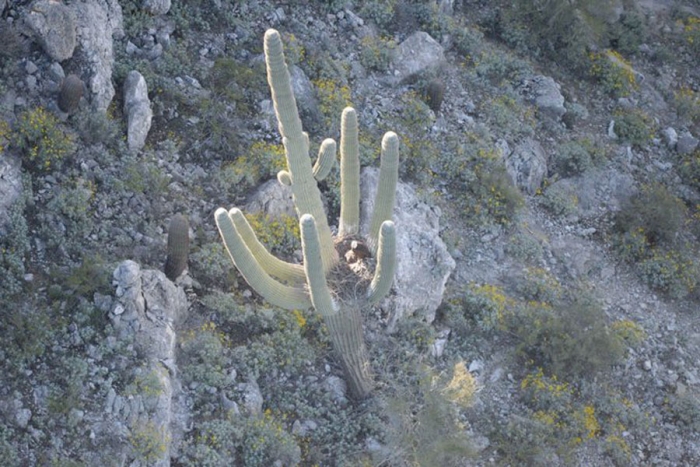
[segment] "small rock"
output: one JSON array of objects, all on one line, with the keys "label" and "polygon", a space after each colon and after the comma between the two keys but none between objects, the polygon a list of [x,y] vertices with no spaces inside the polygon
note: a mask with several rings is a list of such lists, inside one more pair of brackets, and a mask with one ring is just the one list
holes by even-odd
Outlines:
[{"label": "small rock", "polygon": [[691,154],[699,145],[700,141],[691,134],[689,133],[685,133],[679,137],[676,147],[677,152],[682,155]]},{"label": "small rock", "polygon": [[32,416],[31,410],[27,408],[20,408],[15,415],[15,420],[18,427],[26,429]]},{"label": "small rock", "polygon": [[483,361],[479,360],[475,360],[470,363],[468,370],[471,373],[477,372],[477,373],[482,371],[484,367],[484,365]]},{"label": "small rock", "polygon": [[665,143],[669,149],[674,149],[678,141],[678,137],[677,133],[675,129],[671,127],[667,127],[661,132],[663,139]]},{"label": "small rock", "polygon": [[643,363],[643,369],[646,371],[651,371],[652,367],[652,364],[650,360],[645,360]]},{"label": "small rock", "polygon": [[38,72],[38,67],[31,61],[27,61],[25,66],[25,70],[29,75],[36,73],[37,70]]}]

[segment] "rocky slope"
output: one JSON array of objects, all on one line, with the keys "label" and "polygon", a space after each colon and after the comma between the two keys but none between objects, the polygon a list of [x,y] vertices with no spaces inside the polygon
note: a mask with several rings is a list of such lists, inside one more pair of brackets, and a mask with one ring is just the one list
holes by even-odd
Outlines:
[{"label": "rocky slope", "polygon": [[[0,224],[0,357],[0,465],[169,465],[699,465],[700,456],[700,326],[697,309],[698,136],[700,132],[700,6],[690,1],[611,2],[593,12],[597,2],[573,2],[571,24],[552,1],[553,20],[539,32],[537,11],[511,9],[505,2],[460,1],[146,2],[101,0],[20,2],[0,0]],[[377,386],[373,399],[350,401],[321,320],[310,311],[286,312],[264,304],[239,276],[223,249],[211,215],[218,206],[243,206],[260,238],[276,255],[300,262],[298,229],[288,193],[274,180],[283,155],[265,79],[261,35],[271,26],[282,32],[301,115],[314,152],[324,137],[337,137],[341,109],[350,103],[358,110],[362,164],[377,166],[380,136],[389,129],[401,136],[401,182],[394,219],[399,233],[399,259],[393,295],[363,318]],[[173,283],[162,274],[170,218],[186,214],[190,228],[189,269]],[[588,25],[584,55],[561,58],[561,25]],[[330,220],[338,218],[338,169],[321,186]],[[376,170],[363,170],[363,201],[376,185]]]}]

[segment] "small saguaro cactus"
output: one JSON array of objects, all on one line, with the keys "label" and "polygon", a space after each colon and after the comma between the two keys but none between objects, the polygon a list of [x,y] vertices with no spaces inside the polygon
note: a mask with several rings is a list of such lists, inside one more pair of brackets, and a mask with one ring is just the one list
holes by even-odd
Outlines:
[{"label": "small saguaro cactus", "polygon": [[181,214],[176,214],[171,220],[169,225],[167,243],[167,257],[164,269],[165,276],[173,282],[180,276],[187,266],[189,249],[189,224],[187,218]]},{"label": "small saguaro cactus", "polygon": [[[391,220],[398,177],[398,136],[391,131],[383,135],[379,184],[367,239],[359,236],[360,173],[357,116],[354,109],[348,107],[342,112],[340,145],[341,195],[341,212],[337,238],[333,238],[323,207],[317,183],[329,173],[336,156],[336,142],[331,139],[323,140],[315,166],[311,165],[308,136],[303,130],[284,57],[282,42],[278,31],[270,29],[265,34],[264,46],[268,80],[285,152],[287,169],[277,173],[280,183],[290,186],[300,224],[303,255],[303,265],[289,263],[272,256],[260,242],[240,210],[219,208],[215,214],[217,225],[230,257],[248,284],[270,303],[291,310],[312,307],[321,315],[328,330],[334,350],[340,362],[352,396],[360,400],[370,393],[373,385],[369,362],[363,336],[361,310],[375,304],[389,292],[394,276],[396,261],[396,237],[394,224]],[[368,266],[375,263],[371,256],[377,259],[373,276]]]},{"label": "small saguaro cactus", "polygon": [[425,90],[426,100],[429,107],[433,112],[437,115],[441,107],[444,97],[445,89],[445,85],[443,81],[439,78],[435,78],[428,83]]},{"label": "small saguaro cactus", "polygon": [[71,113],[77,109],[84,92],[85,83],[75,74],[71,74],[64,78],[58,96],[58,106],[60,110],[67,113]]}]

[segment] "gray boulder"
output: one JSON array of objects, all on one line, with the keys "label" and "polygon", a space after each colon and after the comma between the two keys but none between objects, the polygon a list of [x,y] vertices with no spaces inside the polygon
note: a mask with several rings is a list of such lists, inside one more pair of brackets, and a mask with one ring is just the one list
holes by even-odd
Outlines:
[{"label": "gray boulder", "polygon": [[60,62],[72,58],[76,43],[76,18],[71,8],[61,3],[49,0],[36,0],[28,9],[28,13],[25,17],[25,22],[36,36],[43,49],[52,59]]},{"label": "gray boulder", "polygon": [[144,78],[139,72],[134,70],[128,73],[124,86],[124,111],[128,118],[127,140],[128,148],[133,151],[140,150],[145,145],[145,141],[151,126],[153,114],[150,101],[148,97],[147,85]]},{"label": "gray boulder", "polygon": [[547,160],[545,152],[541,145],[534,139],[528,138],[516,146],[510,153],[506,153],[504,162],[508,173],[516,186],[531,195],[535,194],[547,173]]},{"label": "gray boulder", "polygon": [[[393,215],[397,234],[397,258],[396,275],[393,286],[393,293],[382,302],[381,306],[389,312],[389,332],[393,331],[398,321],[405,316],[418,315],[429,323],[434,320],[436,311],[442,300],[446,282],[456,265],[439,235],[439,209],[427,205],[419,200],[413,187],[400,182],[397,189],[396,204]],[[377,188],[379,172],[377,168],[367,167],[362,170],[361,181],[361,232],[366,235],[374,205],[374,198]]]},{"label": "gray boulder", "polygon": [[538,110],[538,115],[558,121],[559,121],[566,112],[565,104],[565,100],[560,90],[561,86],[550,77],[539,75],[525,78],[519,88],[520,91],[530,102],[534,103]]},{"label": "gray boulder", "polygon": [[266,182],[259,187],[250,197],[245,207],[245,211],[255,213],[260,212],[264,212],[272,218],[278,219],[282,216],[296,216],[291,188],[280,183],[275,179]]},{"label": "gray boulder", "polygon": [[84,0],[71,3],[74,14],[77,18],[77,40],[79,44],[78,53],[81,60],[85,65],[83,71],[84,75],[90,76],[87,80],[92,107],[99,112],[105,113],[114,96],[115,92],[112,82],[112,68],[114,63],[113,44],[113,38],[123,37],[123,20],[121,7],[117,0]]},{"label": "gray boulder", "polygon": [[170,10],[171,6],[171,0],[144,0],[142,6],[143,10],[147,12],[152,15],[164,15]]},{"label": "gray boulder", "polygon": [[419,31],[406,38],[402,43],[397,46],[393,62],[396,77],[403,81],[427,71],[439,67],[445,60],[443,47],[427,33]]},{"label": "gray boulder", "polygon": [[685,155],[693,153],[699,144],[699,140],[692,135],[688,131],[680,136],[676,145],[676,149],[679,154]]},{"label": "gray boulder", "polygon": [[[7,229],[7,225],[10,219],[9,214],[9,208],[20,198],[22,191],[21,164],[20,159],[5,153],[0,153],[0,236],[6,235]],[[0,140],[0,147],[4,146]]]}]

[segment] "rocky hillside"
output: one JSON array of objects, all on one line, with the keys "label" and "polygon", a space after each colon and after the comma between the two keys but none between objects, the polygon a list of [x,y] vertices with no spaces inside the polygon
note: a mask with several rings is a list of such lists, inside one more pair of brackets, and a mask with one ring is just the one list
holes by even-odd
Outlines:
[{"label": "rocky hillside", "polygon": [[[0,445],[0,466],[266,466],[700,465],[700,317],[698,313],[700,262],[700,5],[697,0],[302,0],[298,1],[142,0],[0,0]],[[230,260],[213,219],[217,207],[240,207],[262,243],[275,255],[294,264],[303,262],[299,224],[289,188],[275,179],[287,163],[266,78],[263,36],[270,27],[281,32],[292,85],[314,159],[325,138],[339,139],[343,108],[355,107],[359,123],[362,232],[366,232],[378,179],[382,134],[393,130],[400,139],[399,180],[393,217],[396,227],[396,273],[389,297],[361,313],[374,386],[368,399],[354,400],[324,321],[313,309],[285,310],[269,304],[248,285]],[[342,197],[338,164],[318,183],[332,232],[337,232]],[[375,261],[355,247],[357,268],[372,272]]]}]

